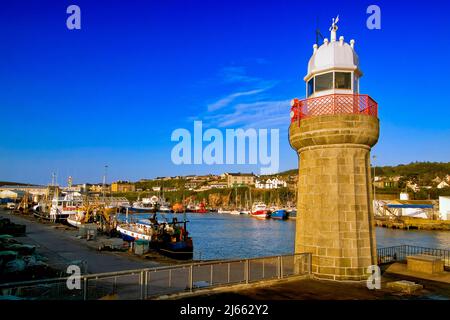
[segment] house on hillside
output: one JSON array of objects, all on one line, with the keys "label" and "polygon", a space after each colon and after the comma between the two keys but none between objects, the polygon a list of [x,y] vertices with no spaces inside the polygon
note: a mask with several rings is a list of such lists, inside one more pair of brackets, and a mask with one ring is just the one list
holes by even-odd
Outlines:
[{"label": "house on hillside", "polygon": [[437,186],[438,189],[441,189],[445,188],[450,187],[450,184],[445,181],[441,181]]},{"label": "house on hillside", "polygon": [[256,180],[255,183],[255,188],[260,189],[276,189],[282,187],[287,187],[287,182],[283,180],[277,178],[269,179]]}]

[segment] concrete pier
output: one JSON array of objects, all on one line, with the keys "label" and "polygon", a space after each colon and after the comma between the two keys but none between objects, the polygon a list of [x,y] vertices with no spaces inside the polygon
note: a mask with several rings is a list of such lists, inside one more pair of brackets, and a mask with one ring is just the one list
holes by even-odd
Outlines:
[{"label": "concrete pier", "polygon": [[59,224],[40,223],[32,218],[13,214],[3,209],[0,209],[0,217],[9,219],[14,223],[26,225],[26,236],[16,238],[21,242],[37,246],[38,253],[47,258],[50,265],[55,266],[66,265],[72,261],[83,260],[87,262],[87,272],[94,273],[109,272],[160,266],[162,264],[151,261],[147,261],[141,258],[133,256],[125,252],[99,252],[95,244],[85,239],[78,239],[76,236],[78,232],[73,228]]}]

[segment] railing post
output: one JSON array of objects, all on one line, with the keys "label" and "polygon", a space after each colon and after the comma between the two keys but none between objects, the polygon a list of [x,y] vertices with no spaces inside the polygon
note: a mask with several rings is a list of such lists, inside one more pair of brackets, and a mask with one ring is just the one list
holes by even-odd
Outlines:
[{"label": "railing post", "polygon": [[308,265],[308,274],[311,275],[312,273],[312,253],[308,253],[308,259],[307,257]]},{"label": "railing post", "polygon": [[144,288],[144,299],[147,299],[148,295],[148,277],[149,271],[145,271],[145,275]]},{"label": "railing post", "polygon": [[280,260],[279,259],[280,263],[280,278],[282,279],[284,275],[283,272],[283,260],[282,256],[279,256]]},{"label": "railing post", "polygon": [[85,276],[84,278],[83,289],[83,300],[85,300],[86,301],[88,297],[88,280]]},{"label": "railing post", "polygon": [[193,287],[193,266],[191,263],[189,273],[189,288],[192,293]]},{"label": "railing post", "polygon": [[169,269],[169,282],[168,287],[170,288],[171,287],[172,273],[172,269]]},{"label": "railing post", "polygon": [[140,299],[143,300],[144,298],[144,277],[145,275],[143,270],[142,272],[141,270],[139,279],[140,289]]},{"label": "railing post", "polygon": [[265,276],[265,260],[263,260],[262,273],[262,277],[264,280]]},{"label": "railing post", "polygon": [[278,269],[277,267],[278,271],[278,279],[282,278],[281,277],[281,268],[280,270],[281,266],[281,256],[278,256],[277,259],[277,263]]},{"label": "railing post", "polygon": [[249,282],[249,261],[247,258],[245,261],[245,279],[247,285]]},{"label": "railing post", "polygon": [[213,284],[213,264],[211,264],[210,273],[210,286],[214,285]]}]

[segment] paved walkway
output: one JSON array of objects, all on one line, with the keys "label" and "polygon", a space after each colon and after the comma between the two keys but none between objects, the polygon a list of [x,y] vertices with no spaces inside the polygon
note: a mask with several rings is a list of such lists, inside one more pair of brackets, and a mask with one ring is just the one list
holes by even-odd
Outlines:
[{"label": "paved walkway", "polygon": [[[225,289],[219,292],[213,292],[195,296],[181,298],[187,302],[191,300],[214,301],[224,301],[228,300],[237,301],[241,303],[258,300],[404,300],[415,299],[428,300],[450,300],[450,288],[449,284],[389,274],[385,273],[382,277],[381,289],[377,290],[369,290],[364,283],[337,282],[324,280],[304,279],[281,282],[267,286],[256,287],[245,289],[235,290]],[[418,292],[411,295],[394,291],[387,288],[387,282],[407,280],[421,284],[425,287]]]},{"label": "paved walkway", "polygon": [[109,272],[151,267],[161,266],[161,263],[157,263],[153,261],[148,261],[125,252],[100,252],[95,249],[97,247],[94,243],[90,243],[84,239],[77,239],[77,230],[73,228],[59,224],[40,223],[32,218],[20,216],[1,209],[0,210],[0,217],[9,218],[12,222],[26,225],[26,236],[16,238],[23,243],[37,245],[37,253],[49,259],[48,262],[53,265],[66,264],[72,261],[81,260],[87,261],[88,273],[94,273]]},{"label": "paved walkway", "polygon": [[392,265],[387,268],[386,272],[392,273],[394,274],[417,278],[426,280],[444,282],[442,283],[447,283],[449,286],[449,292],[450,290],[450,272],[446,272],[431,274],[423,273],[408,271],[407,268],[407,264],[403,263],[393,263]]}]

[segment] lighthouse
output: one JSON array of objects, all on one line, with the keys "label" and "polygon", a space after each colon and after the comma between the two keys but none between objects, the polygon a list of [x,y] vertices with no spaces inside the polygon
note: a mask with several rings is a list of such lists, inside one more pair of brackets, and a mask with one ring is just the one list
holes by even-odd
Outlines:
[{"label": "lighthouse", "polygon": [[337,37],[337,17],[330,26],[330,39],[325,38],[321,45],[314,44],[312,55],[309,61],[305,78],[306,98],[302,100],[293,99],[291,105],[289,134],[290,144],[299,157],[298,194],[295,245],[295,253],[310,252],[312,255],[312,272],[315,277],[324,279],[361,281],[369,278],[368,267],[377,264],[375,231],[373,213],[371,185],[370,154],[371,148],[377,143],[379,135],[378,105],[369,95],[360,93],[359,82],[363,74],[359,65],[359,59],[355,51],[355,41],[346,42],[343,36]]}]

